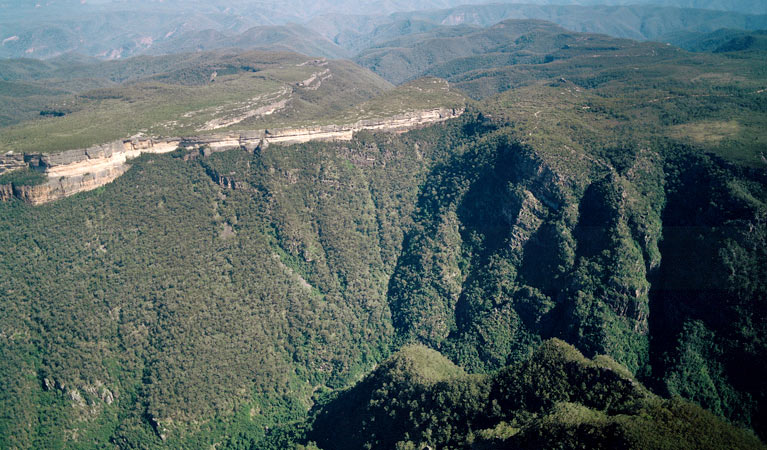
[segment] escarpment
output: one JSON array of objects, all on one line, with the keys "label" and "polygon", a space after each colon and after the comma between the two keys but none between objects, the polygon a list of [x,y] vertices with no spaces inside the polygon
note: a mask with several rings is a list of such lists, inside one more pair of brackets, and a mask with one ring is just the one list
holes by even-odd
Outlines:
[{"label": "escarpment", "polygon": [[[157,140],[135,138],[82,149],[77,149],[51,154],[30,154],[24,155],[25,166],[45,174],[48,180],[38,185],[4,185],[3,199],[17,198],[32,204],[41,204],[81,192],[91,190],[110,182],[125,172],[129,167],[127,161],[144,153],[166,153],[178,148],[180,139]],[[12,195],[7,195],[9,188]]]},{"label": "escarpment", "polygon": [[49,154],[17,154],[10,152],[0,156],[0,173],[27,168],[43,173],[46,177],[45,183],[35,185],[0,184],[0,200],[10,200],[14,198],[36,205],[42,204],[102,186],[113,181],[130,168],[128,161],[145,153],[162,154],[178,149],[197,150],[204,156],[214,152],[238,149],[249,151],[264,149],[271,144],[295,144],[318,140],[351,140],[355,132],[364,130],[401,132],[458,117],[465,109],[437,108],[428,110],[405,113],[382,119],[368,119],[345,125],[328,125],[308,127],[285,128],[177,138],[154,138],[136,137],[90,147]]}]

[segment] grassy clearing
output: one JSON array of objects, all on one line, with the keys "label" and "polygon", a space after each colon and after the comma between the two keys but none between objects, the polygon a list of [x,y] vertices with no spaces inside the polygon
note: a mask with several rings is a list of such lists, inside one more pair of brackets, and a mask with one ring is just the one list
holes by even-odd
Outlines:
[{"label": "grassy clearing", "polygon": [[731,120],[729,121],[704,121],[673,126],[668,133],[673,137],[683,139],[687,138],[697,144],[720,144],[724,138],[733,139],[739,136],[743,129],[737,121]]}]

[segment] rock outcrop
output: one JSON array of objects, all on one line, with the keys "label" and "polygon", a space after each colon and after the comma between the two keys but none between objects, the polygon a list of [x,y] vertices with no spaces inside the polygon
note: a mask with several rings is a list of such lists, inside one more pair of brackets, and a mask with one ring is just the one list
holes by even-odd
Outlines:
[{"label": "rock outcrop", "polygon": [[16,198],[32,204],[42,204],[81,192],[91,190],[108,183],[124,173],[129,167],[127,161],[144,153],[167,153],[179,147],[180,139],[157,140],[136,138],[102,145],[50,154],[24,155],[25,165],[44,172],[48,178],[47,182],[39,185],[28,186],[4,185],[0,188],[0,198],[5,199]]},{"label": "rock outcrop", "polygon": [[6,172],[22,168],[24,168],[26,165],[23,154],[17,154],[10,152],[0,156],[0,175]]},{"label": "rock outcrop", "polygon": [[82,149],[78,149],[49,154],[19,154],[9,153],[0,156],[0,173],[27,167],[44,172],[48,178],[47,182],[33,186],[0,185],[0,200],[20,199],[31,204],[42,204],[81,192],[91,190],[109,183],[124,173],[130,167],[128,161],[144,153],[166,153],[178,149],[197,150],[204,156],[220,151],[243,148],[247,151],[264,150],[269,144],[293,144],[319,140],[351,140],[356,131],[370,130],[400,132],[457,117],[463,113],[463,109],[441,108],[398,115],[379,120],[362,120],[349,125],[333,125],[298,128],[273,129],[259,131],[161,139],[139,138],[126,139]]},{"label": "rock outcrop", "polygon": [[9,201],[15,198],[13,191],[13,186],[10,184],[4,184],[0,185],[0,201]]}]

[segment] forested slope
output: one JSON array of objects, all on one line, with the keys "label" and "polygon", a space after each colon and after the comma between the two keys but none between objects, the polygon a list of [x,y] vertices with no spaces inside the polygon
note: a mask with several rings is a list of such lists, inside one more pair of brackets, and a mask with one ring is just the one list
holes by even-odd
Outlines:
[{"label": "forested slope", "polygon": [[516,448],[763,448],[753,435],[726,424],[709,412],[678,398],[663,400],[650,393],[621,366],[602,354],[590,361],[571,346],[554,338],[541,344],[529,358],[487,376],[468,375],[435,351],[416,346],[405,347],[386,361],[352,389],[343,392],[317,410],[309,436],[323,449],[387,448],[406,449],[425,448],[468,448],[491,449]]},{"label": "forested slope", "polygon": [[398,137],[386,134],[362,137],[350,144],[312,144],[273,148],[260,156],[232,150],[201,160],[184,160],[183,154],[135,159],[131,170],[113,183],[95,191],[36,208],[15,202],[0,204],[4,225],[2,233],[3,349],[2,440],[11,446],[46,447],[72,441],[155,447],[166,437],[168,445],[218,443],[242,426],[256,437],[264,434],[263,426],[302,417],[315,389],[344,387],[388,353],[392,334],[385,286],[396,260],[418,187],[430,161],[466,140],[460,122]]},{"label": "forested slope", "polygon": [[[574,344],[588,356],[607,354],[652,385],[694,399],[716,412],[763,429],[764,393],[759,381],[765,373],[760,354],[765,351],[763,330],[765,289],[758,274],[767,259],[763,244],[765,228],[765,180],[763,174],[733,167],[680,146],[658,147],[653,152],[638,149],[626,160],[594,160],[588,171],[575,180],[547,166],[535,153],[502,135],[486,140],[432,172],[419,199],[413,231],[406,237],[402,255],[388,288],[393,322],[403,342],[417,341],[439,349],[464,368],[482,372],[524,359],[543,338],[558,337]],[[746,364],[751,368],[747,373],[736,369]]]}]

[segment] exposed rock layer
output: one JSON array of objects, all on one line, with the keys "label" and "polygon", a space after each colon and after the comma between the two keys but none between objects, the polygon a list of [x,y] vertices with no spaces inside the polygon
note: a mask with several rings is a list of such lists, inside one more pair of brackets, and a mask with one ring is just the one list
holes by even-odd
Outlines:
[{"label": "exposed rock layer", "polygon": [[0,185],[0,200],[20,199],[33,204],[42,204],[81,192],[91,190],[109,183],[129,169],[128,161],[144,153],[168,153],[178,148],[198,150],[205,156],[213,152],[237,149],[252,151],[265,148],[270,144],[293,144],[319,140],[351,140],[355,132],[365,130],[390,131],[402,131],[450,119],[461,115],[465,110],[442,108],[398,115],[381,120],[362,120],[349,125],[333,125],[298,128],[275,129],[249,132],[162,139],[134,138],[81,149],[69,150],[52,154],[28,154],[24,155],[9,153],[0,156],[0,173],[27,167],[44,172],[48,178],[47,182],[34,186]]},{"label": "exposed rock layer", "polygon": [[0,156],[0,174],[25,167],[26,165],[23,154],[15,154],[11,152]]}]

